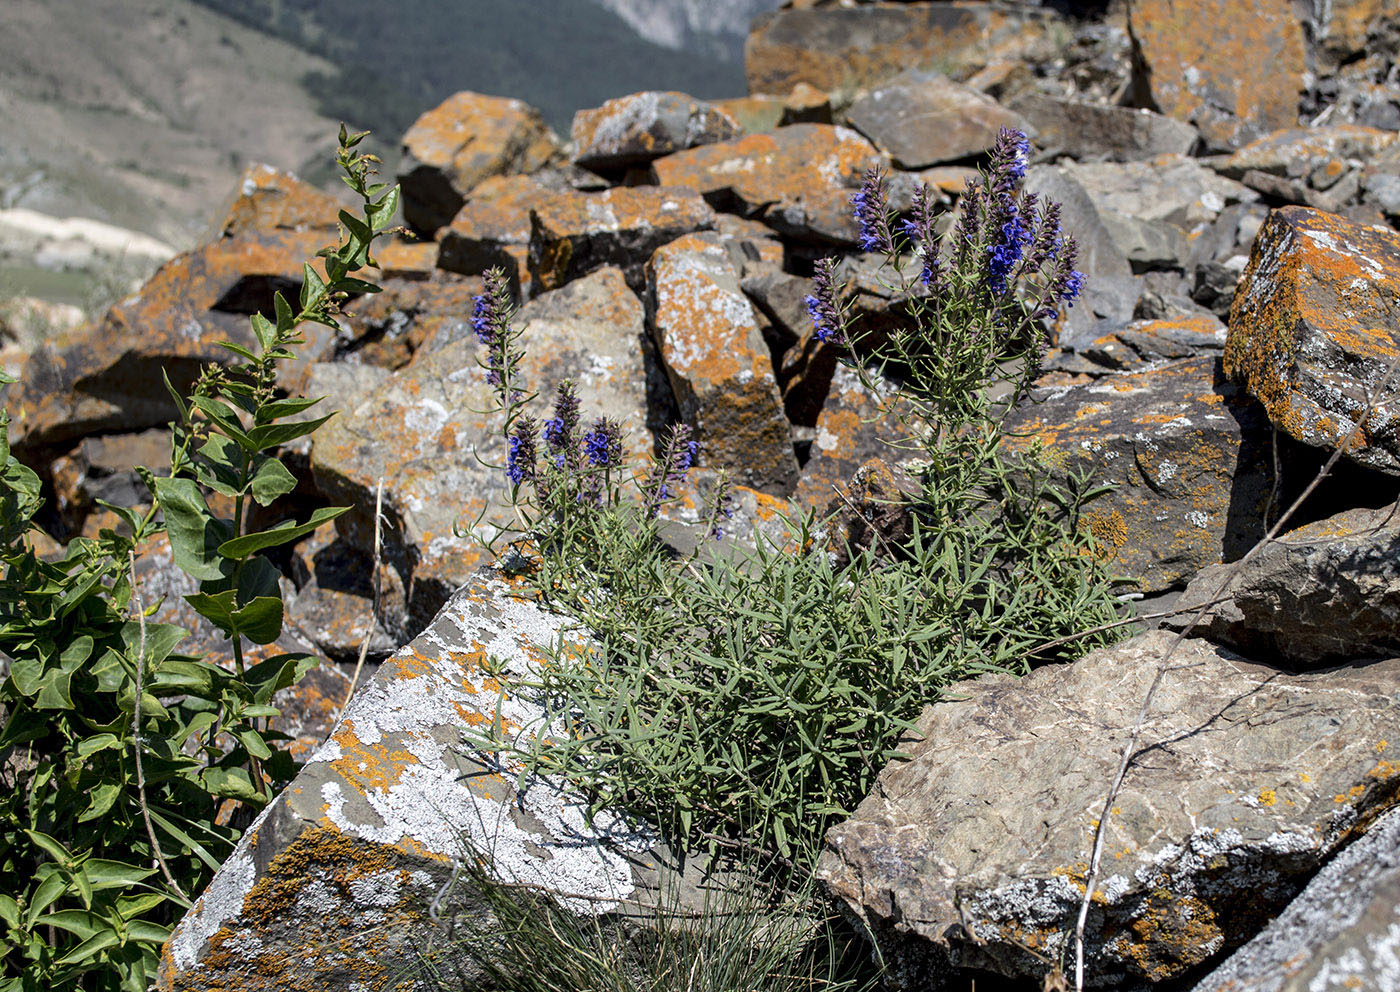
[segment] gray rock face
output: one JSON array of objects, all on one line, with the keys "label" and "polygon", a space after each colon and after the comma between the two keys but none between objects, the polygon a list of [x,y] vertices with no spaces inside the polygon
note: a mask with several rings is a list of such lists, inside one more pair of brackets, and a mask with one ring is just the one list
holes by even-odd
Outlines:
[{"label": "gray rock face", "polygon": [[944,162],[954,161],[989,151],[1002,127],[1034,132],[1024,119],[980,92],[936,74],[913,74],[859,97],[845,113],[847,123],[867,137],[902,169],[918,169]]},{"label": "gray rock face", "polygon": [[682,93],[653,91],[633,94],[608,101],[600,108],[576,112],[572,126],[572,138],[576,147],[574,162],[588,169],[615,169],[645,163],[674,151],[736,137],[741,131],[740,125],[720,108]]},{"label": "gray rock face", "polygon": [[443,932],[429,914],[430,903],[441,894],[444,915],[473,912],[472,893],[448,884],[456,860],[490,850],[493,871],[506,881],[546,886],[562,905],[582,915],[626,911],[648,901],[672,861],[651,832],[604,812],[587,825],[585,801],[554,783],[529,778],[523,792],[515,789],[516,771],[464,746],[463,728],[491,721],[503,688],[500,716],[508,734],[539,727],[543,712],[512,684],[528,678],[565,631],[562,619],[513,596],[508,582],[486,571],[457,593],[426,631],[388,660],[353,700],[341,722],[289,786],[250,828],[165,947],[158,987],[164,990],[237,988],[250,992],[286,990],[289,967],[305,987],[334,992],[390,987],[426,953],[450,958]]},{"label": "gray rock face", "polygon": [[[1178,647],[1153,700],[1136,755],[1109,815],[1101,873],[1086,926],[1087,981],[1108,988],[1170,979],[1247,940],[1300,890],[1306,878],[1397,801],[1400,767],[1387,758],[1400,720],[1400,659],[1291,676],[1190,638]],[[892,983],[903,990],[934,988],[948,964],[987,968],[1006,975],[1038,976],[1069,951],[1097,823],[1127,734],[1175,636],[1159,630],[1098,651],[1073,664],[1043,668],[1022,679],[994,675],[954,687],[955,697],[926,708],[906,749],[911,759],[890,764],[852,818],[829,831],[819,872],[829,889],[869,923],[894,964]]]},{"label": "gray rock face", "polygon": [[1188,586],[1177,606],[1182,612],[1168,624],[1178,628],[1191,621],[1204,605],[1224,594],[1229,600],[1213,608],[1194,633],[1259,658],[1297,666],[1312,667],[1362,657],[1377,657],[1400,653],[1400,507],[1377,510],[1357,509],[1293,530],[1261,549],[1224,593],[1220,592],[1227,566],[1207,567]]},{"label": "gray rock face", "polygon": [[1257,936],[1193,988],[1192,992],[1346,992],[1356,989],[1390,992],[1400,991],[1400,812],[1391,812],[1377,820],[1364,834],[1321,870],[1291,904]]},{"label": "gray rock face", "polygon": [[1092,197],[1073,173],[1053,166],[1032,166],[1027,172],[1025,188],[1041,197],[1061,204],[1063,229],[1074,236],[1079,246],[1078,268],[1090,277],[1087,284],[1091,285],[1095,277],[1129,277],[1132,273],[1131,266],[1104,222]]},{"label": "gray rock face", "polygon": [[1146,110],[1084,102],[1036,93],[1028,93],[1010,102],[1009,108],[1029,122],[1037,130],[1037,144],[1080,160],[1103,158],[1119,161],[1151,159],[1164,154],[1187,154],[1197,141],[1197,130],[1189,124]]},{"label": "gray rock face", "polygon": [[1195,357],[1056,391],[1011,413],[1007,421],[1008,442],[1015,449],[1038,442],[1065,468],[1089,468],[1096,482],[1116,484],[1117,489],[1088,505],[1084,519],[1116,574],[1136,582],[1141,592],[1155,592],[1178,586],[1206,565],[1239,559],[1262,535],[1261,515],[1273,481],[1268,422],[1261,407],[1223,377],[1218,358]]}]

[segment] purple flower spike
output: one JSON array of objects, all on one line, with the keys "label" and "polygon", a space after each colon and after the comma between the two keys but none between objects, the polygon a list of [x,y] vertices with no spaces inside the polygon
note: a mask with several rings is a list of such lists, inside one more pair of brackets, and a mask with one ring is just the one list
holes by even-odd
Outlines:
[{"label": "purple flower spike", "polygon": [[934,288],[938,282],[941,270],[941,262],[939,254],[939,241],[934,228],[935,220],[933,196],[927,184],[920,184],[914,194],[912,218],[902,223],[902,228],[922,261],[921,281],[927,287]]},{"label": "purple flower spike", "polygon": [[1014,196],[1024,178],[1028,164],[1029,142],[1024,132],[1010,128],[1001,128],[992,151],[989,177],[994,197]]},{"label": "purple flower spike", "polygon": [[584,447],[590,462],[596,467],[611,468],[619,466],[622,455],[621,426],[616,421],[605,418],[598,418],[594,423],[592,430],[584,436]]},{"label": "purple flower spike", "polygon": [[832,257],[823,257],[816,262],[812,281],[813,292],[804,299],[812,320],[815,334],[819,341],[837,344],[845,344],[844,317],[837,302],[837,288],[835,282],[835,270],[836,260]]},{"label": "purple flower spike", "polygon": [[525,482],[534,480],[536,469],[536,443],[538,428],[532,417],[523,414],[508,438],[508,449],[506,471],[511,483],[517,486]]},{"label": "purple flower spike", "polygon": [[863,251],[879,251],[887,255],[895,254],[889,219],[888,199],[884,175],[880,165],[875,165],[867,171],[860,191],[851,197],[860,233],[858,238]]},{"label": "purple flower spike", "polygon": [[692,429],[688,424],[676,423],[671,429],[663,446],[661,454],[655,459],[647,478],[642,485],[642,490],[647,494],[646,511],[648,519],[654,519],[658,514],[661,504],[675,497],[674,486],[684,481],[687,472],[694,463],[698,452],[698,443],[692,439]]}]

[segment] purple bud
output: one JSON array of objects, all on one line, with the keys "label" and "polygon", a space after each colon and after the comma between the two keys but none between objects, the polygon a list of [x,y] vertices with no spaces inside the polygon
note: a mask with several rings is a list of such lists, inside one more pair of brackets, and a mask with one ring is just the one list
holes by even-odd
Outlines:
[{"label": "purple bud", "polygon": [[879,251],[887,255],[894,255],[893,237],[890,229],[888,201],[884,173],[878,164],[866,171],[861,189],[851,199],[859,229],[860,247],[865,251]]},{"label": "purple bud", "polygon": [[523,415],[517,422],[508,439],[508,449],[506,470],[512,484],[519,485],[526,481],[531,481],[535,478],[536,460],[536,441],[538,430],[533,418]]}]

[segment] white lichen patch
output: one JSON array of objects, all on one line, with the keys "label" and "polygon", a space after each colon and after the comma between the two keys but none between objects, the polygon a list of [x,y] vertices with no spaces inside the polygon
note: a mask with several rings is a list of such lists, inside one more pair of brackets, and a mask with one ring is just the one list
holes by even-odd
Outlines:
[{"label": "white lichen patch", "polygon": [[256,870],[252,857],[242,851],[242,846],[225,861],[191,911],[183,918],[170,939],[169,952],[176,967],[182,971],[193,967],[205,943],[229,920],[241,912],[245,898],[252,889],[256,879]]}]

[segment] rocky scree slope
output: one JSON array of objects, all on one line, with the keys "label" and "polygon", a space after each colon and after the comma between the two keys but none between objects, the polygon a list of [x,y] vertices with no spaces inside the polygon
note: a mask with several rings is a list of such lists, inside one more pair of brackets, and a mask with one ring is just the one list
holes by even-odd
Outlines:
[{"label": "rocky scree slope", "polygon": [[[295,453],[302,486],[278,514],[338,501],[358,508],[297,546],[286,563],[291,633],[322,652],[332,673],[367,633],[388,658],[337,728],[307,723],[309,762],[223,868],[167,948],[162,988],[290,988],[286,963],[319,988],[390,988],[402,950],[432,931],[426,905],[456,855],[446,825],[470,825],[518,854],[518,868],[567,880],[584,902],[625,913],[671,866],[669,851],[605,818],[583,826],[576,796],[466,773],[461,728],[483,716],[483,657],[509,658],[506,682],[528,672],[558,620],[514,599],[459,525],[490,509],[504,481],[475,460],[492,457],[469,313],[486,266],[504,265],[525,307],[532,377],[576,379],[585,398],[631,424],[642,451],[666,423],[683,418],[706,443],[700,467],[744,474],[738,534],[771,527],[778,508],[838,508],[831,489],[871,479],[871,458],[897,463],[875,402],[812,333],[802,301],[814,257],[840,252],[853,316],[870,328],[899,319],[899,305],[857,246],[849,199],[867,166],[886,163],[897,207],[921,180],[951,201],[1007,122],[1034,136],[1030,187],[1065,204],[1065,227],[1081,237],[1087,294],[1057,328],[1035,401],[1011,414],[1018,435],[1118,486],[1085,520],[1139,608],[1175,618],[1074,663],[969,682],[923,712],[908,760],[887,767],[869,798],[827,837],[822,880],[883,948],[891,988],[916,990],[978,979],[1035,984],[1071,957],[1097,836],[1103,843],[1084,933],[1090,988],[1397,988],[1394,809],[1400,799],[1400,648],[1396,610],[1397,389],[1387,373],[1400,355],[1400,182],[1394,25],[1380,3],[1338,2],[1309,21],[1233,0],[1145,0],[1086,19],[1023,5],[795,3],[757,21],[747,43],[750,95],[708,103],[680,93],[635,93],[578,115],[566,142],[526,104],[464,92],[425,112],[404,137],[406,214],[420,237],[383,246],[380,295],[355,301],[282,383],[287,392],[332,396],[342,414]],[[1,357],[22,381],[7,394],[17,452],[44,475],[57,500],[48,528],[55,544],[104,523],[95,499],[145,500],[133,469],[173,413],[148,387],[162,365],[179,384],[279,288],[296,288],[300,259],[328,238],[336,212],[326,196],[275,170],[250,171],[215,240],[170,262],[93,330]],[[1348,450],[1281,537],[1235,569],[1341,440]],[[387,518],[377,613],[368,594],[374,492],[382,477]],[[1170,655],[1115,801],[1103,807],[1149,688]],[[900,526],[876,512],[840,526]],[[681,504],[676,527],[696,523],[696,508]],[[1198,625],[1193,610],[1221,599]]]}]

